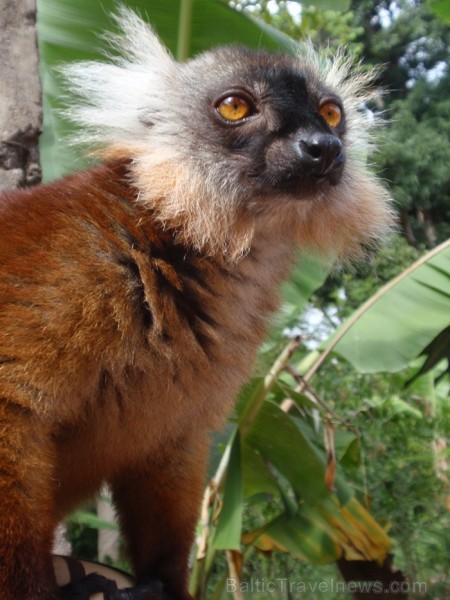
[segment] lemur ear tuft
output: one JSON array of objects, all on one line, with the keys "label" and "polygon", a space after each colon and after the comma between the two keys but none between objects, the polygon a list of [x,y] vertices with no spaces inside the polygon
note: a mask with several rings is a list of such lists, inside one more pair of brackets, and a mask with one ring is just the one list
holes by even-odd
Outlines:
[{"label": "lemur ear tuft", "polygon": [[135,12],[121,5],[113,16],[119,31],[104,36],[111,50],[107,61],[86,61],[70,63],[60,68],[67,94],[67,108],[63,113],[66,118],[77,126],[82,132],[71,140],[76,143],[86,144],[101,152],[104,156],[117,154],[120,149],[126,148],[130,151],[147,143],[149,131],[162,134],[170,119],[167,113],[169,108],[177,105],[177,94],[179,79],[179,66],[151,28]]},{"label": "lemur ear tuft", "polygon": [[149,24],[144,21],[135,11],[124,5],[119,5],[117,12],[112,15],[119,29],[119,33],[115,34],[106,34],[105,37],[112,48],[116,49],[122,58],[115,59],[116,64],[128,65],[131,63],[135,63],[148,66],[159,69],[170,68],[175,62],[173,58]]}]

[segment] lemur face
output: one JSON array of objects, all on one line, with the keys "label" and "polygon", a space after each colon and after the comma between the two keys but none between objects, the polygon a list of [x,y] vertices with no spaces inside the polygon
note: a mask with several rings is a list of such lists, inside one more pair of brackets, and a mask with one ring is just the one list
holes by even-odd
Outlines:
[{"label": "lemur face", "polygon": [[217,69],[204,80],[202,89],[196,70],[203,71],[205,57],[196,60],[186,69],[192,118],[191,126],[197,149],[202,154],[201,146],[223,166],[224,178],[239,175],[240,184],[248,187],[248,193],[264,197],[279,192],[299,201],[340,182],[345,162],[345,110],[343,101],[336,92],[321,82],[312,68],[298,59],[264,53],[256,53],[240,48],[225,48],[214,52]]}]

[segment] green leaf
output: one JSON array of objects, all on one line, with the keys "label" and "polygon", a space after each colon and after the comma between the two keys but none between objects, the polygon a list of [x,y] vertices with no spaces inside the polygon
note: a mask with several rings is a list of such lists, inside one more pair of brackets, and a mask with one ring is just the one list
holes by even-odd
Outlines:
[{"label": "green leaf", "polygon": [[241,453],[240,436],[238,431],[236,431],[233,438],[230,455],[224,487],[223,504],[219,517],[213,542],[214,549],[239,550],[242,527],[243,499],[243,484],[241,466]]},{"label": "green leaf", "polygon": [[337,460],[342,461],[346,455],[355,457],[360,452],[356,449],[359,447],[359,440],[353,432],[343,429],[337,429],[335,432],[335,437],[334,441],[335,445],[335,449]]},{"label": "green leaf", "polygon": [[424,374],[433,369],[443,360],[447,359],[447,372],[450,372],[450,326],[440,332],[424,350],[421,354],[427,357],[422,366],[412,378],[406,382],[408,386]]},{"label": "green leaf", "polygon": [[397,396],[393,396],[386,399],[382,407],[389,407],[395,415],[402,414],[407,414],[416,418],[420,419],[424,418],[421,412]]},{"label": "green leaf", "polygon": [[352,441],[348,446],[345,452],[340,460],[340,464],[344,467],[358,467],[361,463],[361,444],[359,438],[354,437]]},{"label": "green leaf", "polygon": [[430,0],[429,3],[430,7],[434,13],[444,21],[450,24],[450,0]]},{"label": "green leaf", "polygon": [[423,257],[379,292],[351,317],[332,337],[330,347],[350,361],[359,372],[397,371],[405,367],[444,329],[450,325],[450,242],[449,240]]},{"label": "green leaf", "polygon": [[80,510],[73,513],[70,517],[70,521],[76,523],[86,525],[94,529],[99,529],[110,530],[117,531],[117,525],[108,521],[99,518],[94,514],[87,511]]},{"label": "green leaf", "polygon": [[282,296],[285,304],[293,308],[295,312],[295,317],[298,322],[298,316],[305,307],[313,292],[319,288],[324,282],[330,270],[331,265],[325,263],[318,258],[307,254],[302,254],[296,264],[296,268],[288,279],[281,287]]},{"label": "green leaf", "polygon": [[295,515],[290,517],[284,514],[275,520],[265,529],[264,534],[269,537],[293,556],[306,560],[313,564],[325,564],[336,561],[342,552],[327,530],[327,527],[319,513],[302,514],[299,512]]},{"label": "green leaf", "polygon": [[306,501],[312,504],[330,495],[324,483],[324,462],[316,451],[302,434],[291,418],[272,402],[266,401],[263,405],[246,434],[245,443],[250,445],[275,467],[289,482],[298,495]]},{"label": "green leaf", "polygon": [[[312,445],[325,466],[326,460],[326,453],[322,439],[322,429],[318,430],[309,421],[294,416],[292,419],[304,437]],[[345,504],[351,500],[353,496],[353,491],[343,478],[337,474],[334,484],[336,494],[341,504]],[[337,431],[335,441],[337,453],[341,452],[342,446],[351,437],[354,435],[344,431]],[[321,478],[325,478],[325,471],[322,471]]]},{"label": "green leaf", "polygon": [[244,485],[244,497],[249,498],[257,494],[264,493],[275,495],[280,494],[276,480],[270,471],[266,462],[258,451],[253,448],[248,444],[242,444],[242,469]]},{"label": "green leaf", "polygon": [[274,387],[272,394],[272,398],[279,405],[284,399],[288,398],[294,401],[297,407],[311,409],[315,408],[316,404],[305,394],[296,392],[296,391],[291,389],[286,385],[279,380],[277,384]]},{"label": "green leaf", "polygon": [[436,372],[432,371],[427,371],[426,373],[416,378],[411,383],[407,382],[410,387],[411,393],[416,397],[420,397],[426,399],[428,404],[432,409],[433,414],[435,413],[437,397],[436,396],[436,389],[435,380]]}]

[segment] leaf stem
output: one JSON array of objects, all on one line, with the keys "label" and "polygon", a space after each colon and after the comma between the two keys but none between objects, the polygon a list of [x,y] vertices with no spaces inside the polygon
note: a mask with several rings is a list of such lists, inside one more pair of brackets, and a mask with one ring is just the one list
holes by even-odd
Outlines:
[{"label": "leaf stem", "polygon": [[178,61],[185,61],[189,56],[191,32],[192,10],[193,0],[181,0],[180,5],[179,21],[177,43],[177,52],[176,57]]}]

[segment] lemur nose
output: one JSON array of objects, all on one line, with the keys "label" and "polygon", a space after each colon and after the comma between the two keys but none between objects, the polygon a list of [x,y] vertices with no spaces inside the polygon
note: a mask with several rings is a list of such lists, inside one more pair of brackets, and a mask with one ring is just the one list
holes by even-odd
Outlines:
[{"label": "lemur nose", "polygon": [[310,169],[314,175],[325,175],[342,164],[344,155],[341,141],[334,135],[326,133],[316,133],[308,134],[303,133],[298,142],[298,147],[302,164]]}]

